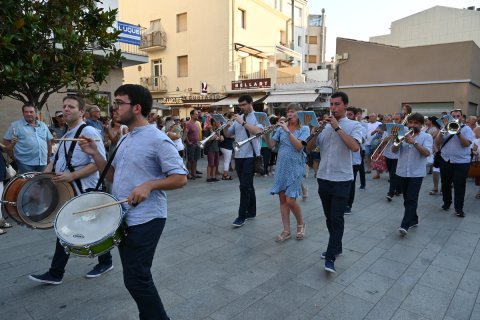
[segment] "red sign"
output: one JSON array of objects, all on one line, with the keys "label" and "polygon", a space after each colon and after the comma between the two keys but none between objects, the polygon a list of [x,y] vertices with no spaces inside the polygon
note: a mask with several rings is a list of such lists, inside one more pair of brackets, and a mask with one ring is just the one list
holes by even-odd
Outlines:
[{"label": "red sign", "polygon": [[269,78],[264,78],[262,79],[252,79],[244,80],[232,81],[232,90],[240,90],[251,89],[270,88],[271,86],[271,79]]}]

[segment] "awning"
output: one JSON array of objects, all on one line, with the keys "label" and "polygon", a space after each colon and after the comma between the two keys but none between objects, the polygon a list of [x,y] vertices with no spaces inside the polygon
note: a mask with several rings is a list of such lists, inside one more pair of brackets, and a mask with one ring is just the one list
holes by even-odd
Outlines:
[{"label": "awning", "polygon": [[153,102],[152,109],[159,110],[171,110],[171,107],[161,104],[157,102]]},{"label": "awning", "polygon": [[[210,105],[212,106],[221,106],[234,105],[238,105],[238,99],[240,95],[236,96],[230,96],[226,98],[215,102]],[[258,101],[265,97],[265,95],[261,94],[263,95],[251,95],[254,103]]]},{"label": "awning", "polygon": [[309,102],[313,102],[319,97],[319,93],[304,93],[302,94],[276,94],[270,95],[266,98],[264,102],[267,103],[290,103]]}]

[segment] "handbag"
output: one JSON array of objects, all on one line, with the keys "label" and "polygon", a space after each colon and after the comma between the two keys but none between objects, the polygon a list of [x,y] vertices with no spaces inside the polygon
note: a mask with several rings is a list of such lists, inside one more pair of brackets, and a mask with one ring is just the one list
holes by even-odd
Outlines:
[{"label": "handbag", "polygon": [[478,156],[472,157],[468,173],[468,177],[480,177],[480,160]]}]

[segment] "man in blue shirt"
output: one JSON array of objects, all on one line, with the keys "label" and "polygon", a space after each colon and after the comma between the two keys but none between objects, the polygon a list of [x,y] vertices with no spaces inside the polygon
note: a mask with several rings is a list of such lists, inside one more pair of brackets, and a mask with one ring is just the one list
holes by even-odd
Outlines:
[{"label": "man in blue shirt", "polygon": [[398,160],[396,170],[396,174],[400,179],[400,183],[404,199],[404,216],[400,227],[398,230],[403,237],[407,234],[409,229],[418,225],[418,219],[417,210],[419,193],[423,179],[426,175],[426,170],[427,158],[432,151],[433,141],[431,135],[421,131],[424,121],[424,116],[418,113],[412,113],[408,118],[408,126],[413,132],[406,135],[402,143],[392,145],[391,150],[394,153],[398,153]]},{"label": "man in blue shirt", "polygon": [[[447,134],[440,134],[435,138],[435,142],[438,148],[441,149],[441,162],[440,167],[442,190],[443,203],[442,210],[448,211],[452,203],[452,183],[454,191],[454,206],[457,217],[465,217],[463,209],[466,186],[466,182],[470,165],[471,157],[471,146],[472,142],[475,138],[472,129],[466,125],[462,125],[455,135]],[[462,112],[459,108],[450,112],[451,116],[457,120],[460,125],[463,116]]]},{"label": "man in blue shirt", "polygon": [[45,123],[37,120],[37,108],[32,104],[26,104],[22,106],[22,111],[24,119],[18,120],[12,123],[4,136],[4,142],[8,155],[12,158],[16,160],[18,167],[18,173],[35,172],[43,172],[47,165],[51,151],[51,141],[53,137]]},{"label": "man in blue shirt", "polygon": [[325,271],[335,273],[336,271],[334,264],[335,258],[342,253],[342,241],[344,229],[344,212],[349,200],[350,190],[353,179],[352,160],[353,153],[360,151],[360,146],[362,139],[362,131],[360,122],[347,119],[346,114],[346,110],[349,102],[347,94],[343,92],[336,92],[331,96],[330,103],[331,116],[325,120],[327,123],[325,128],[316,139],[311,139],[307,145],[307,150],[310,151],[317,145],[320,147],[321,159],[319,168],[317,172],[318,191],[322,204],[328,230],[330,235],[326,252],[321,253],[321,258],[325,259]]},{"label": "man in blue shirt", "polygon": [[[166,134],[147,122],[147,117],[151,110],[153,102],[150,92],[140,85],[127,84],[119,87],[114,93],[115,97],[113,104],[113,116],[115,120],[129,128],[129,133],[117,145],[117,152],[111,166],[108,170],[106,178],[113,183],[112,194],[120,200],[128,199],[128,204],[124,204],[126,228],[118,248],[123,268],[124,283],[127,289],[137,304],[140,319],[152,319],[169,320],[152,278],[151,267],[156,248],[166,222],[167,214],[167,202],[166,191],[180,188],[187,183],[187,171],[175,145]],[[93,157],[98,168],[103,171],[106,165],[106,160],[100,154],[94,141],[90,139],[80,142],[82,150]]]}]

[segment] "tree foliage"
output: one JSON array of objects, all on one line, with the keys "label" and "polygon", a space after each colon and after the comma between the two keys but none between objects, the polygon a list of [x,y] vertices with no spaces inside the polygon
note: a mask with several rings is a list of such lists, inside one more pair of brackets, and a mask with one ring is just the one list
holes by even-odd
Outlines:
[{"label": "tree foliage", "polygon": [[93,92],[105,81],[113,67],[121,67],[121,53],[115,46],[119,32],[113,28],[116,18],[117,10],[105,10],[97,6],[102,0],[3,0],[0,9],[0,97],[7,96],[25,103],[29,102],[41,109],[51,94],[63,88],[71,88],[85,95]]}]

